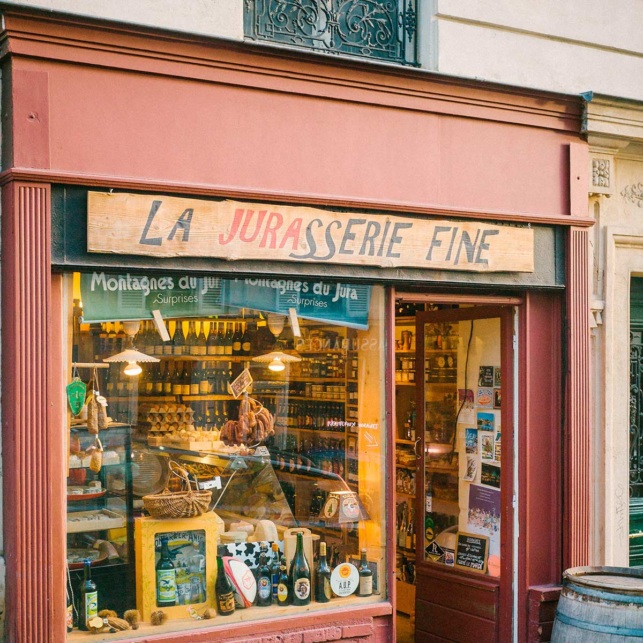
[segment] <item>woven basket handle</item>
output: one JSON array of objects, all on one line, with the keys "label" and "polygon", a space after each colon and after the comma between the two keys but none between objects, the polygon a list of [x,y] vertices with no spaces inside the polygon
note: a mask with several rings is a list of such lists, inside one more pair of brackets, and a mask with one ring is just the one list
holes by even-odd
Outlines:
[{"label": "woven basket handle", "polygon": [[[182,484],[186,489],[186,491],[192,491],[192,483],[190,479],[190,475],[187,470],[182,467],[174,461],[170,460],[168,464],[170,472],[174,475],[182,480]],[[198,481],[197,476],[193,474],[194,482],[197,492],[199,488],[198,485]]]}]

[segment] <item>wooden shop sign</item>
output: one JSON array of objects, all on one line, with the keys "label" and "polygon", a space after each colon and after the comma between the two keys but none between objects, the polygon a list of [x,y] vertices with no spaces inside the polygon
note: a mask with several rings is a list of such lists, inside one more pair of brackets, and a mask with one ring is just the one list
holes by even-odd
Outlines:
[{"label": "wooden shop sign", "polygon": [[489,542],[489,538],[484,536],[462,532],[457,532],[457,539],[455,557],[455,566],[468,569],[475,572],[486,573],[487,565]]},{"label": "wooden shop sign", "polygon": [[479,221],[455,221],[356,213],[342,213],[312,208],[226,201],[213,201],[163,196],[88,192],[88,252],[142,255],[158,257],[201,257],[237,260],[286,261],[388,267],[405,267],[484,272],[534,272],[534,234],[532,228],[495,225]]}]

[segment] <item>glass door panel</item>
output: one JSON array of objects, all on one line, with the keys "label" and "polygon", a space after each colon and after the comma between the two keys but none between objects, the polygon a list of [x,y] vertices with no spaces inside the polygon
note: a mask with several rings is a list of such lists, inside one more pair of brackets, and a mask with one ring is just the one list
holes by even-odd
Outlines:
[{"label": "glass door panel", "polygon": [[[421,448],[419,452],[417,478],[420,483],[416,510],[423,528],[424,539],[418,539],[417,561],[494,576],[500,576],[502,436],[501,406],[502,394],[501,354],[502,342],[501,317],[497,309],[472,308],[424,313],[418,317],[417,336],[417,363],[421,385],[417,387],[417,411]],[[492,309],[498,316],[489,316]]]}]

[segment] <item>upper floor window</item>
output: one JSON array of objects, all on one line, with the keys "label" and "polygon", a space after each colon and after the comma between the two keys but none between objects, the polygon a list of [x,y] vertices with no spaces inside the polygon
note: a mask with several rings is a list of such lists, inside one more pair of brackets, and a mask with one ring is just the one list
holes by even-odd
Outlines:
[{"label": "upper floor window", "polygon": [[275,42],[312,49],[326,53],[350,55],[409,65],[417,64],[416,32],[417,18],[417,0],[244,0],[244,34],[249,39]]}]

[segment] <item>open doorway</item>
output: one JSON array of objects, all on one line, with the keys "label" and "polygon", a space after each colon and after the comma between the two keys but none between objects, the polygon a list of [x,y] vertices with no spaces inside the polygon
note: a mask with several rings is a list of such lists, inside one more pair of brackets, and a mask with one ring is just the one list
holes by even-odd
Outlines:
[{"label": "open doorway", "polygon": [[396,512],[395,516],[397,640],[401,642],[433,640],[475,641],[495,641],[511,639],[511,620],[513,447],[511,416],[507,409],[513,404],[505,392],[512,390],[512,306],[417,303],[400,299],[396,304],[395,331]]}]

